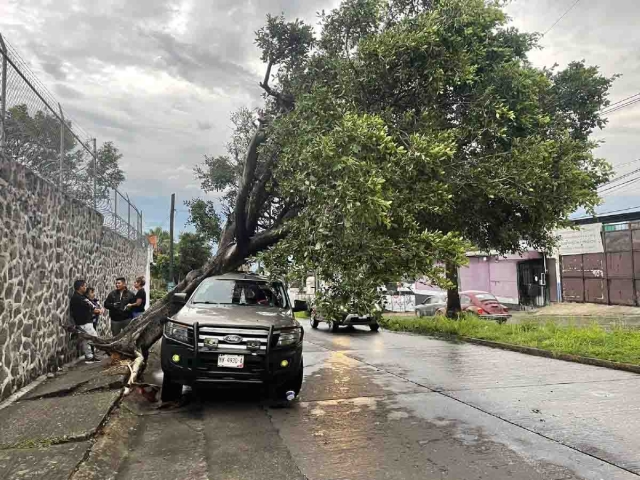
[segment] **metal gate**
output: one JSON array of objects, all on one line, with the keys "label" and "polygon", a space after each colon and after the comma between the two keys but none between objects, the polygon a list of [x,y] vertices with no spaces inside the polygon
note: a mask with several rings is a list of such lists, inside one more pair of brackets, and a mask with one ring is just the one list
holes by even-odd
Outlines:
[{"label": "metal gate", "polygon": [[562,288],[564,300],[571,302],[579,302],[634,306],[639,305],[640,287],[640,222],[612,225],[605,225],[603,235],[604,253],[598,253],[562,256]]}]

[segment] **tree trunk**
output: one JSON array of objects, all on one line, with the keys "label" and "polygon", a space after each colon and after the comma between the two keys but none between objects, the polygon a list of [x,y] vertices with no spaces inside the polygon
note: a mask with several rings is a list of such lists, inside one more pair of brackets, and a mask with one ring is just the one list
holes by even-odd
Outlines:
[{"label": "tree trunk", "polygon": [[462,310],[460,301],[458,275],[458,267],[454,264],[447,261],[446,268],[446,277],[453,286],[448,290],[447,299],[447,318],[458,318]]}]

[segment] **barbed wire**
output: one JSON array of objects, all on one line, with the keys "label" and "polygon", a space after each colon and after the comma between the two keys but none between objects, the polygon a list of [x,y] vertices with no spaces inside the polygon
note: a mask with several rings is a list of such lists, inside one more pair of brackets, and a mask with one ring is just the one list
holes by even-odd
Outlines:
[{"label": "barbed wire", "polygon": [[57,186],[66,194],[86,204],[103,215],[105,226],[125,237],[134,240],[143,238],[142,214],[117,187],[119,180],[117,170],[102,163],[93,146],[93,137],[68,114],[38,77],[13,45],[0,35],[0,88],[0,147],[5,155],[24,165],[41,177]]}]

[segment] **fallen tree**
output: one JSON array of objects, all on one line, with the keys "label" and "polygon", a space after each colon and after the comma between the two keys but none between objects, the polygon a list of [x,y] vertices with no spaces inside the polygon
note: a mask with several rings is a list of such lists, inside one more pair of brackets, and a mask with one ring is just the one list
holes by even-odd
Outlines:
[{"label": "fallen tree", "polygon": [[191,202],[191,220],[198,231],[219,245],[215,256],[200,269],[190,273],[174,290],[114,339],[93,339],[98,348],[136,359],[135,374],[149,349],[161,335],[164,320],[173,312],[172,296],[177,292],[191,294],[204,278],[234,270],[255,256],[269,273],[276,275],[313,271],[334,286],[331,301],[366,309],[376,302],[375,287],[404,277],[426,277],[451,290],[453,313],[459,306],[455,273],[470,246],[517,252],[523,239],[536,248],[553,244],[553,229],[566,224],[567,216],[580,206],[591,208],[598,203],[597,187],[608,179],[609,165],[593,156],[592,129],[605,125],[599,114],[612,79],[601,77],[596,69],[577,63],[560,72],[536,69],[527,62],[527,52],[536,45],[537,37],[508,27],[508,19],[496,4],[477,0],[344,0],[340,8],[322,16],[320,37],[300,21],[287,22],[281,17],[270,17],[255,39],[267,69],[260,84],[266,101],[261,112],[242,110],[232,117],[235,127],[226,155],[208,158],[196,172],[205,191],[223,193],[223,210],[218,214],[211,203],[199,199]]}]

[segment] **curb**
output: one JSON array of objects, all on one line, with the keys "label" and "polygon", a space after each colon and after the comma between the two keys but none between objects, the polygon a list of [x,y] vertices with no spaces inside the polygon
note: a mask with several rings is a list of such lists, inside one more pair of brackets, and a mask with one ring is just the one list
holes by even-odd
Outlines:
[{"label": "curb", "polygon": [[640,374],[640,365],[629,364],[600,359],[569,354],[559,353],[549,351],[536,348],[503,343],[479,339],[471,337],[458,337],[453,338],[469,343],[505,350],[531,355],[594,366],[630,372]]}]

